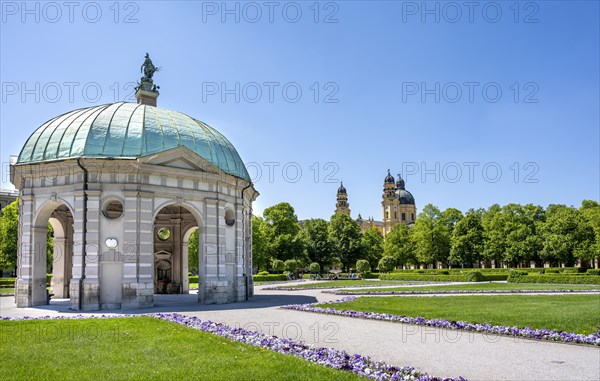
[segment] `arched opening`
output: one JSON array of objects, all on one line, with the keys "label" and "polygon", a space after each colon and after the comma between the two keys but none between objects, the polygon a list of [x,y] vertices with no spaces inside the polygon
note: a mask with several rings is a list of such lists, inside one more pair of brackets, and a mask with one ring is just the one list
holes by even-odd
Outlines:
[{"label": "arched opening", "polygon": [[197,220],[189,210],[181,206],[168,206],[161,209],[154,220],[154,253],[153,270],[154,292],[158,294],[174,294],[189,293],[188,241],[191,234],[198,226]]},{"label": "arched opening", "polygon": [[[188,228],[183,236],[183,249],[182,251],[183,255],[187,255],[188,263],[188,268],[189,274],[195,278],[199,276],[200,257],[199,230],[197,226],[193,226]],[[198,287],[198,281],[191,282],[188,277],[184,281],[183,287],[184,291],[192,289],[197,291]]]},{"label": "arched opening", "polygon": [[[73,268],[73,216],[69,208],[63,204],[53,202],[44,206],[38,215],[34,226],[32,230],[33,258],[31,258],[31,299],[32,305],[48,305],[50,293],[56,298],[70,298],[69,291]],[[51,287],[50,291],[47,290],[46,277],[48,273],[52,273]]]}]

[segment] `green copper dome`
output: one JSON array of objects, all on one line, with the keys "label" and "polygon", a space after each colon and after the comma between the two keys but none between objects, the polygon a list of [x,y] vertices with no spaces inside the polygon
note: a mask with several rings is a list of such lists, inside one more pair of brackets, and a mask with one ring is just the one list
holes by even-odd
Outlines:
[{"label": "green copper dome", "polygon": [[96,158],[136,158],[164,151],[181,146],[185,146],[212,164],[229,174],[250,181],[247,170],[235,148],[221,133],[204,123],[179,112],[139,104],[121,102],[80,109],[63,114],[46,122],[29,137],[18,158],[18,164],[40,162],[61,159],[85,157]]}]

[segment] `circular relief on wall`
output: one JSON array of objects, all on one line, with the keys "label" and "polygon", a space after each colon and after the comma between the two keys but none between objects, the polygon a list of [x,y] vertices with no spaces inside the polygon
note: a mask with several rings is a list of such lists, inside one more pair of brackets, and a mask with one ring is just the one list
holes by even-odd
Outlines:
[{"label": "circular relief on wall", "polygon": [[123,204],[118,200],[113,199],[104,203],[102,210],[103,215],[107,218],[110,219],[116,219],[122,216],[123,212]]},{"label": "circular relief on wall", "polygon": [[163,227],[164,228],[160,228],[157,232],[157,235],[160,240],[164,241],[168,240],[171,236],[171,232],[169,228]]},{"label": "circular relief on wall", "polygon": [[233,226],[235,223],[235,217],[234,212],[233,210],[228,208],[229,209],[226,209],[224,218],[227,226]]}]

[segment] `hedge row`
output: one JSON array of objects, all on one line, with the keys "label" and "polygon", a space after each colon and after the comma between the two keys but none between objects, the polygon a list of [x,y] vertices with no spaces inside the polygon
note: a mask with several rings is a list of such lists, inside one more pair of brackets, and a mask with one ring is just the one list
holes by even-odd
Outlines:
[{"label": "hedge row", "polygon": [[285,274],[271,274],[267,275],[254,275],[252,279],[256,282],[263,281],[283,281],[287,280],[287,275]]},{"label": "hedge row", "polygon": [[[14,287],[14,286],[16,279],[15,277],[7,277],[5,278],[0,278],[0,287]],[[52,274],[47,274],[46,277],[46,281],[47,285],[50,285]]]},{"label": "hedge row", "polygon": [[379,278],[382,280],[392,280],[415,281],[445,282],[466,282],[495,281],[500,281],[508,279],[508,274],[483,274],[480,272],[475,271],[461,274],[444,275],[412,274],[401,274],[397,273],[387,274],[380,274]]},{"label": "hedge row", "polygon": [[433,275],[450,275],[461,274],[461,273],[478,271],[482,273],[507,273],[511,269],[503,268],[467,268],[463,269],[459,268],[447,268],[445,269],[397,269],[393,270],[393,273],[404,273],[413,274],[415,273]]},{"label": "hedge row", "polygon": [[198,276],[189,276],[189,283],[198,283]]},{"label": "hedge row", "polygon": [[600,277],[593,275],[575,275],[571,276],[554,274],[550,275],[541,274],[533,275],[525,275],[519,272],[509,275],[508,282],[517,283],[543,283],[566,284],[600,284]]}]

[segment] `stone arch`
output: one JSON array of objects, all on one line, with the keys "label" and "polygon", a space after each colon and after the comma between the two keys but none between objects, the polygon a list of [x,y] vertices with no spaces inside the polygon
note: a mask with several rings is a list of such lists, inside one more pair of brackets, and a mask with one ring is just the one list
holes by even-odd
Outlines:
[{"label": "stone arch", "polygon": [[172,206],[177,206],[182,207],[188,210],[195,218],[198,224],[199,229],[200,228],[205,226],[204,219],[201,212],[192,204],[188,202],[180,202],[169,200],[155,207],[153,214],[153,220],[155,220],[157,216],[164,208]]},{"label": "stone arch", "polygon": [[[201,232],[199,228],[196,224],[196,226],[187,226],[183,228],[184,232],[182,236],[182,252],[184,255],[188,255],[188,271],[190,271],[189,260],[189,241],[191,234],[195,231]],[[198,260],[197,267],[199,272],[201,265],[201,257],[202,259],[201,250],[201,238],[199,233],[198,235],[198,245],[197,262]],[[185,290],[189,290],[189,278],[184,279],[183,288]],[[194,275],[198,275],[197,271]]]},{"label": "stone arch", "polygon": [[[30,225],[23,224],[21,229],[29,229],[29,232],[21,232],[22,237],[29,236],[30,240],[22,244],[20,278],[28,284],[30,299],[29,304],[33,306],[49,304],[48,293],[46,289],[47,257],[47,246],[48,224],[50,223],[55,231],[54,250],[57,256],[54,261],[53,266],[57,271],[53,272],[52,289],[56,297],[68,297],[70,280],[72,272],[73,234],[73,211],[69,204],[62,199],[55,199],[43,203],[38,209]],[[17,294],[24,290],[18,289]]]},{"label": "stone arch", "polygon": [[[155,209],[153,221],[153,239],[154,245],[153,272],[153,280],[156,293],[189,293],[188,264],[188,256],[187,245],[190,235],[194,228],[200,228],[202,220],[197,210],[190,204],[166,202]],[[165,276],[164,269],[167,265],[170,269],[170,278]],[[159,272],[161,272],[162,279],[159,279]]]}]

